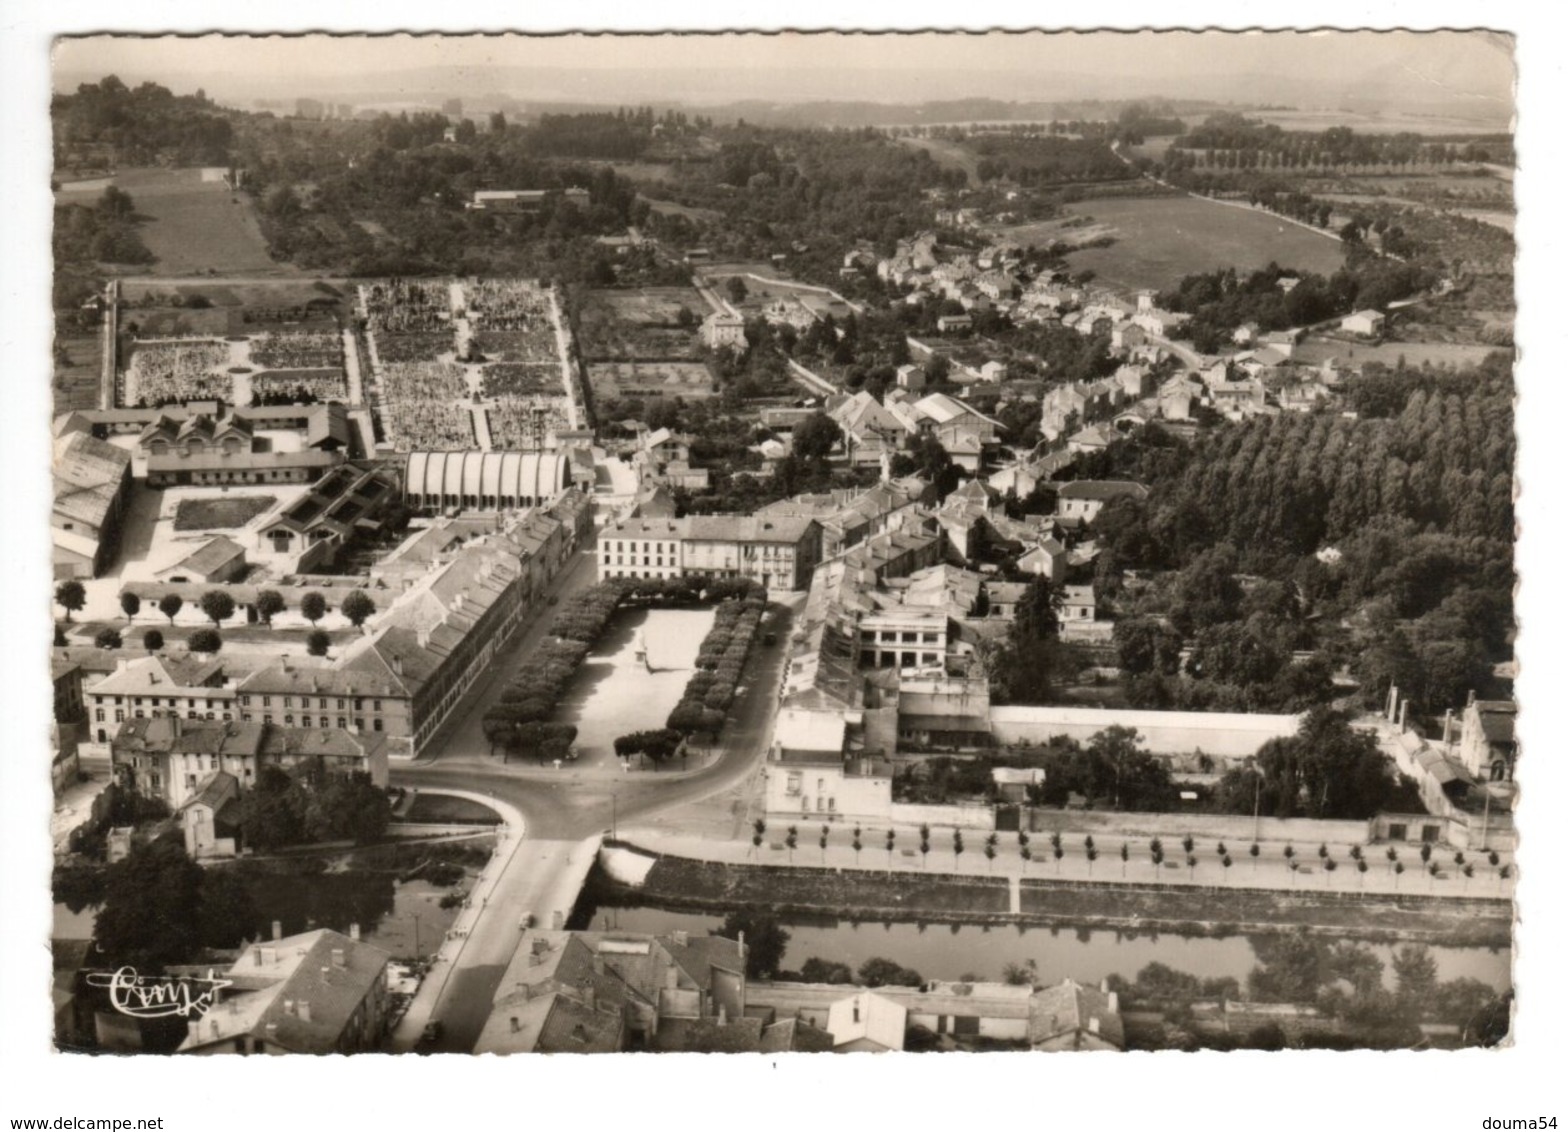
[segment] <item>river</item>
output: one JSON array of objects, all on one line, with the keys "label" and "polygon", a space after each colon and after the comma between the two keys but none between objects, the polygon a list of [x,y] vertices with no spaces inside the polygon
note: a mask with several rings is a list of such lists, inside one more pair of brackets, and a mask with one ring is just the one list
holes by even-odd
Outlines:
[{"label": "river", "polygon": [[[827,917],[782,922],[790,937],[782,967],[796,970],[809,958],[845,963],[855,970],[868,959],[882,956],[921,973],[927,979],[950,980],[973,974],[984,980],[1000,980],[1004,966],[1034,961],[1042,984],[1069,978],[1094,984],[1112,973],[1133,981],[1139,970],[1154,961],[1201,978],[1233,977],[1243,984],[1259,959],[1249,936],[1204,937],[1029,926],[995,926],[841,921]],[[656,933],[683,929],[697,934],[718,931],[722,917],[646,907],[600,907],[593,916],[592,927]],[[1506,949],[1430,947],[1440,981],[1471,976],[1501,991],[1511,984],[1511,954]],[[1384,963],[1384,978],[1392,986],[1391,956],[1397,945],[1374,943],[1365,945]]]}]

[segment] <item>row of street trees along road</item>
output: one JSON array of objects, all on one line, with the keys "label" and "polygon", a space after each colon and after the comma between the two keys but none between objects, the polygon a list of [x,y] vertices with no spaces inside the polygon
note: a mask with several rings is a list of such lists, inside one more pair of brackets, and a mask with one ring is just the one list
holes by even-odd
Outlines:
[{"label": "row of street trees along road", "polygon": [[[216,627],[235,615],[239,606],[226,590],[214,589],[203,594],[198,603],[203,613]],[[356,589],[345,595],[339,610],[356,628],[361,627],[376,611],[377,607],[373,599],[363,591]],[[55,600],[66,612],[67,622],[86,605],[86,591],[81,581],[67,580],[56,587]],[[257,592],[255,604],[257,614],[269,628],[275,616],[286,611],[288,603],[280,592],[268,589]],[[302,615],[314,625],[331,610],[325,596],[314,589],[302,595],[299,608]],[[157,608],[172,624],[185,605],[184,597],[171,592],[158,599]],[[120,608],[129,623],[142,609],[142,599],[132,591],[120,595]]]},{"label": "row of street trees along road", "polygon": [[716,735],[721,731],[735,695],[766,604],[761,587],[743,580],[740,586],[728,585],[723,591],[729,599],[720,601],[713,624],[699,651],[694,672],[680,700],[667,718],[667,728],[684,736],[699,732]]}]

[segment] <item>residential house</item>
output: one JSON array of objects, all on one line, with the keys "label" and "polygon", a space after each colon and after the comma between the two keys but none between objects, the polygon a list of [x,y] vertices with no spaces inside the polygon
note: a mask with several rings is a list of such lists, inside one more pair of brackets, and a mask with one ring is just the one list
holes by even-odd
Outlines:
[{"label": "residential house", "polygon": [[224,772],[234,778],[242,792],[252,787],[263,768],[276,767],[291,773],[307,771],[336,775],[365,773],[378,787],[388,785],[386,746],[379,737],[331,727],[312,728],[238,722],[187,721],[175,716],[128,720],[111,744],[111,765],[116,783],[140,795],[163,802],[176,812],[202,793],[213,775]]},{"label": "residential house", "polygon": [[972,328],[972,318],[967,314],[962,315],[942,315],[937,320],[938,333],[947,334],[966,332]]},{"label": "residential house", "polygon": [[834,1038],[834,1052],[883,1052],[903,1049],[908,1012],[906,1007],[875,991],[860,990],[832,1004],[828,1011],[827,1028]]},{"label": "residential house", "polygon": [[1096,618],[1096,599],[1093,585],[1067,585],[1062,588],[1062,602],[1060,618],[1064,625],[1074,622],[1093,622]]},{"label": "residential house", "polygon": [[710,314],[701,324],[700,335],[704,344],[710,349],[718,349],[725,348],[744,352],[747,347],[744,318],[732,311],[723,311]]},{"label": "residential house", "polygon": [[1059,585],[1065,578],[1068,562],[1068,552],[1066,547],[1054,537],[1048,537],[1019,558],[1017,566],[1020,572],[1042,576]]},{"label": "residential house", "polygon": [[225,676],[225,663],[213,657],[191,654],[183,656],[152,655],[136,659],[119,657],[114,671],[90,683],[84,691],[92,740],[99,744],[112,742],[126,723],[136,720],[178,717],[191,721],[234,722],[236,684]]},{"label": "residential house", "polygon": [[491,1011],[474,1048],[475,1053],[536,1053],[650,1051],[679,1052],[757,1052],[761,1047],[764,1021],[748,1016],[744,941],[677,931],[658,935],[624,932],[531,931],[525,935],[503,975]]},{"label": "residential house", "polygon": [[1121,365],[1112,378],[1120,388],[1120,401],[1135,401],[1149,396],[1154,392],[1155,384],[1153,375],[1148,367],[1140,365]]},{"label": "residential house", "polygon": [[248,946],[224,973],[228,985],[219,990],[216,1006],[189,1022],[189,1033],[176,1052],[184,1054],[348,1054],[378,1050],[387,1028],[389,1008],[387,952],[359,940],[357,928],[346,936],[326,928]]},{"label": "residential house", "polygon": [[1116,992],[1086,987],[1068,978],[1059,985],[1040,989],[1031,997],[1029,1017],[1028,1040],[1032,1049],[1046,1051],[1071,1050],[1122,1050],[1125,1044],[1124,1029]]},{"label": "residential house", "polygon": [[1355,312],[1341,319],[1340,328],[1343,332],[1367,338],[1378,338],[1383,333],[1386,322],[1386,316],[1377,310],[1369,309]]},{"label": "residential house", "polygon": [[846,458],[851,467],[875,467],[897,454],[910,431],[904,420],[868,392],[863,390],[829,408],[828,415],[840,429]]},{"label": "residential house", "polygon": [[176,814],[188,856],[197,861],[219,858],[232,858],[238,853],[242,840],[241,786],[238,778],[224,770],[207,777]]},{"label": "residential house", "polygon": [[896,375],[896,387],[916,392],[923,390],[926,383],[926,376],[923,368],[913,364],[905,364],[897,368]]},{"label": "residential house", "polygon": [[51,657],[54,708],[51,723],[52,750],[51,781],[54,789],[58,791],[75,782],[79,771],[79,744],[86,715],[86,703],[83,691],[83,674],[81,665],[59,657]]},{"label": "residential house", "polygon": [[1478,700],[1472,694],[1462,714],[1458,757],[1474,779],[1481,782],[1514,782],[1518,746],[1515,733],[1516,705],[1510,700]]},{"label": "residential house", "polygon": [[1106,424],[1093,424],[1074,433],[1068,440],[1068,450],[1076,454],[1083,454],[1102,451],[1120,437],[1116,429]]},{"label": "residential house", "polygon": [[1057,517],[1078,524],[1091,525],[1105,506],[1117,499],[1128,498],[1139,500],[1147,498],[1148,490],[1145,486],[1132,481],[1077,480],[1061,484],[1057,494]]},{"label": "residential house", "polygon": [[1143,327],[1134,322],[1127,322],[1116,325],[1111,332],[1111,349],[1118,351],[1129,352],[1145,345],[1148,340],[1148,333]]},{"label": "residential house", "polygon": [[1267,391],[1263,383],[1254,377],[1211,387],[1210,396],[1215,409],[1229,419],[1238,420],[1267,412]]}]

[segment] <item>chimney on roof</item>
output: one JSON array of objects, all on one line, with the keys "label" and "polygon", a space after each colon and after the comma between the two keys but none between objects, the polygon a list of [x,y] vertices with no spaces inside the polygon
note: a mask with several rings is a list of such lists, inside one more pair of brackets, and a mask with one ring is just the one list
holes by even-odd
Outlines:
[{"label": "chimney on roof", "polygon": [[1096,1035],[1100,1034],[1100,1019],[1096,1016],[1091,1016],[1088,1020],[1088,1028],[1090,1033]]},{"label": "chimney on roof", "polygon": [[344,968],[346,965],[346,954],[344,949],[335,947],[332,951],[332,965],[338,968]]},{"label": "chimney on roof", "polygon": [[283,1003],[283,1011],[285,1015],[293,1016],[295,1013],[295,1002],[291,999],[285,999]]},{"label": "chimney on roof", "polygon": [[400,677],[403,673],[403,667],[401,655],[393,653],[391,657],[391,663],[394,673]]},{"label": "chimney on roof", "polygon": [[297,1010],[298,1016],[303,1022],[311,1022],[311,1008],[309,1000],[301,999],[297,1005]]},{"label": "chimney on roof", "polygon": [[271,938],[275,941],[282,939],[282,927],[280,919],[271,921]]},{"label": "chimney on roof", "polygon": [[263,966],[263,952],[261,947],[258,945],[252,947],[252,957],[255,966],[259,967]]},{"label": "chimney on roof", "polygon": [[1119,1012],[1119,999],[1118,992],[1111,991],[1108,996],[1108,1001],[1107,1012],[1113,1014]]},{"label": "chimney on roof", "polygon": [[683,947],[689,946],[689,933],[685,930],[675,930],[670,933],[672,941],[678,946]]},{"label": "chimney on roof", "polygon": [[349,938],[357,943],[361,937],[359,924],[356,922],[349,925]]},{"label": "chimney on roof", "polygon": [[510,1024],[510,1029],[512,1033],[516,1033],[520,1032],[520,1022],[517,1016],[513,1015],[509,1018]]}]

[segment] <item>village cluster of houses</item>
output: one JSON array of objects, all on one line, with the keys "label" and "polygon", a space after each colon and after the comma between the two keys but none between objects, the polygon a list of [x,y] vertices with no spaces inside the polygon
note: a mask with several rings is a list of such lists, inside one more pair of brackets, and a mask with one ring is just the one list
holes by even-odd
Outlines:
[{"label": "village cluster of houses", "polygon": [[1036,1050],[1124,1048],[1123,1027],[1117,993],[1071,981],[1041,988],[982,982],[933,982],[915,987],[880,987],[747,979],[745,941],[678,931],[657,935],[616,931],[535,931],[526,936],[506,972],[474,1052],[499,1054],[646,1051],[702,1053],[879,1052],[904,1050],[911,1031],[918,1027],[947,1048],[961,1048],[963,1039],[988,1039]]}]

